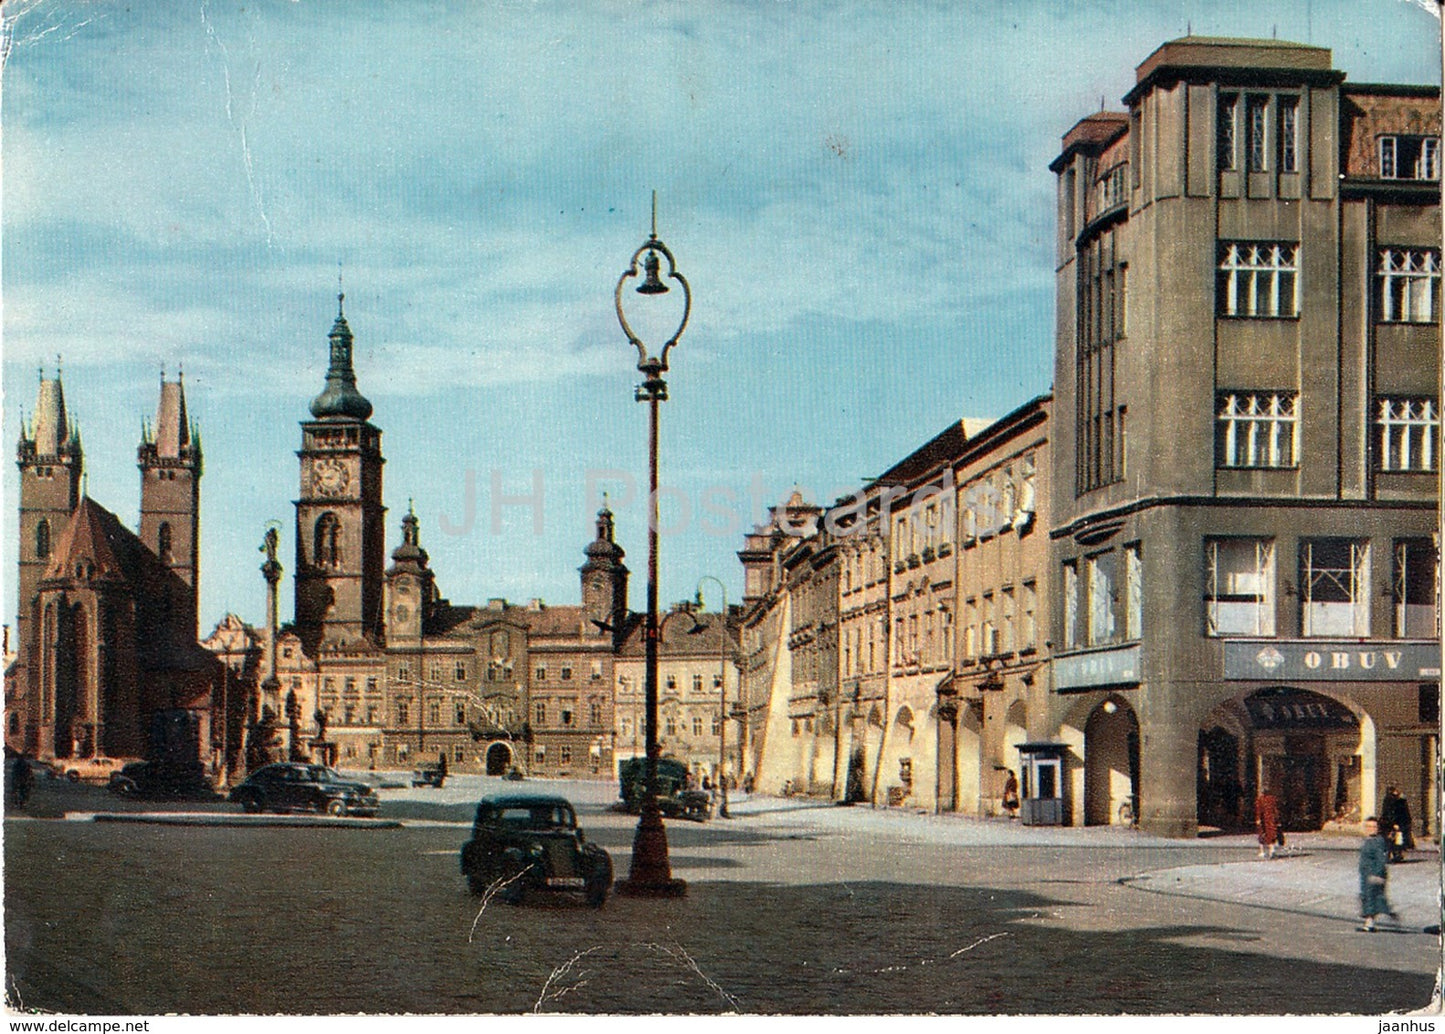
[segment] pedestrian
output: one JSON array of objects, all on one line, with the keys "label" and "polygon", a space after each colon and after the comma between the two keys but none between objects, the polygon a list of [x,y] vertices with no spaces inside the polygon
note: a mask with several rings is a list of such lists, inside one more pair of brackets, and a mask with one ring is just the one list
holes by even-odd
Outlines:
[{"label": "pedestrian", "polygon": [[1389,846],[1389,859],[1396,863],[1404,860],[1406,850],[1413,848],[1412,821],[1407,801],[1398,792],[1396,787],[1392,785],[1387,787],[1379,812],[1379,823],[1382,835]]},{"label": "pedestrian", "polygon": [[1376,917],[1387,914],[1393,921],[1399,918],[1390,905],[1386,897],[1388,844],[1387,835],[1380,820],[1373,816],[1366,820],[1366,835],[1359,850],[1360,898],[1363,926],[1357,929],[1361,932],[1375,932]]},{"label": "pedestrian", "polygon": [[26,805],[33,789],[33,773],[27,758],[22,754],[15,757],[10,766],[10,783],[7,796],[11,805],[17,809],[23,809]]},{"label": "pedestrian", "polygon": [[1257,837],[1260,847],[1258,858],[1273,859],[1277,847],[1283,838],[1279,824],[1278,803],[1276,797],[1265,787],[1261,787],[1254,806]]},{"label": "pedestrian", "polygon": [[1008,770],[1003,792],[1002,804],[1010,819],[1015,819],[1020,805],[1018,780],[1013,770]]}]

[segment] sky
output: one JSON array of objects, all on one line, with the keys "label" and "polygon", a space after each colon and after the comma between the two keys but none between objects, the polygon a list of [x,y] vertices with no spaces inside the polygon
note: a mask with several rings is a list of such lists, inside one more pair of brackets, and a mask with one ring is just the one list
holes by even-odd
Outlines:
[{"label": "sky", "polygon": [[[203,437],[201,623],[203,634],[228,612],[263,621],[260,543],[269,521],[282,522],[282,619],[290,617],[300,422],[323,385],[340,268],[359,384],[383,433],[388,553],[411,500],[442,592],[459,605],[499,597],[577,603],[579,566],[605,489],[633,572],[632,606],[644,606],[647,409],[633,401],[637,361],[616,320],[612,291],[653,218],[693,291],[691,320],[672,356],[661,426],[661,599],[690,598],[705,575],[739,599],[741,534],[794,488],[827,503],[881,472],[954,421],[997,418],[1052,386],[1054,158],[1068,127],[1103,104],[1117,111],[1139,65],[1162,41],[1193,34],[1289,39],[1329,47],[1350,81],[1439,83],[1438,26],[1430,0],[1024,0],[1008,3],[757,0],[750,2],[427,2],[10,0],[2,6],[4,65],[0,81],[0,281],[4,443],[11,449],[35,398],[37,369],[62,367],[67,403],[84,436],[89,495],[135,528],[140,500],[134,448],[156,405],[160,375],[184,371],[188,407]],[[17,469],[4,462],[4,614],[15,614]],[[626,309],[655,351],[677,311],[656,313],[629,290]]]}]

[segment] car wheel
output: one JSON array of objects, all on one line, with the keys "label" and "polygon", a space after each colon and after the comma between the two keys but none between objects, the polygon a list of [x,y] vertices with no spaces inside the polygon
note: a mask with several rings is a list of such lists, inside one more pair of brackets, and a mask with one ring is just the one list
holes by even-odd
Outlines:
[{"label": "car wheel", "polygon": [[338,817],[343,817],[347,815],[347,807],[345,801],[338,799],[333,799],[326,803],[325,807],[325,811],[328,815]]},{"label": "car wheel", "polygon": [[256,814],[263,811],[263,807],[262,802],[259,797],[254,794],[247,794],[241,798],[240,802],[243,812],[250,814]]},{"label": "car wheel", "polygon": [[480,896],[484,895],[490,885],[490,881],[483,876],[474,872],[466,873],[466,880],[470,893],[475,896]]}]

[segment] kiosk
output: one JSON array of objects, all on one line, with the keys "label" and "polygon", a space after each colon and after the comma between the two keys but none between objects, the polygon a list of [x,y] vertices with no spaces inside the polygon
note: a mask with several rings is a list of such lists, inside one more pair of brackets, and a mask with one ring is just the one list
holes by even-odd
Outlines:
[{"label": "kiosk", "polygon": [[1023,825],[1066,825],[1066,815],[1063,791],[1064,783],[1063,760],[1070,748],[1066,743],[1024,743],[1018,745],[1022,775],[1020,820]]}]

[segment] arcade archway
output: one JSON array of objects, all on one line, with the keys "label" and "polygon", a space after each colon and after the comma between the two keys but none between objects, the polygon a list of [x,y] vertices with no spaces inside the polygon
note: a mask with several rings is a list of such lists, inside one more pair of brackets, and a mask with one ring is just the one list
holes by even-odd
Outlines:
[{"label": "arcade archway", "polygon": [[1253,828],[1253,800],[1266,787],[1278,798],[1281,827],[1288,831],[1315,831],[1329,822],[1356,823],[1365,815],[1360,802],[1374,799],[1374,726],[1369,717],[1341,700],[1305,689],[1284,686],[1261,689],[1220,703],[1200,728],[1197,779],[1198,823],[1203,826],[1232,830]]},{"label": "arcade archway", "polygon": [[1085,723],[1084,776],[1084,819],[1086,825],[1133,824],[1138,816],[1140,757],[1139,723],[1132,707],[1123,699],[1111,696],[1094,708]]},{"label": "arcade archway", "polygon": [[504,775],[511,766],[513,755],[510,746],[505,743],[499,742],[491,744],[486,753],[485,771],[487,775],[496,776]]}]

